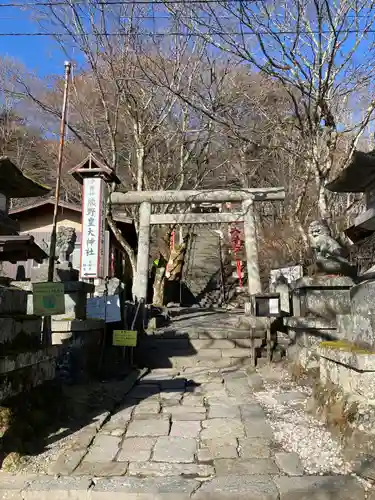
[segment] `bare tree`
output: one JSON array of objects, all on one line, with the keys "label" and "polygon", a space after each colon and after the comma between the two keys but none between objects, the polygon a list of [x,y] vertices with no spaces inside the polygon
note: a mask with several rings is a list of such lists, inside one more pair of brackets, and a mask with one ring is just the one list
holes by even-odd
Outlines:
[{"label": "bare tree", "polygon": [[[78,141],[82,147],[99,155],[118,175],[127,189],[180,189],[200,186],[222,166],[218,161],[210,163],[209,158],[212,154],[209,145],[213,137],[213,124],[204,114],[181,101],[177,94],[181,91],[188,95],[200,85],[202,61],[205,46],[201,42],[193,43],[185,37],[171,36],[167,43],[162,39],[151,39],[144,35],[144,18],[147,11],[145,6],[126,3],[103,4],[92,0],[78,3],[70,0],[56,3],[51,0],[48,6],[33,10],[33,14],[42,29],[56,34],[56,40],[61,46],[69,59],[75,59],[69,111],[68,127],[71,141]],[[36,91],[23,76],[16,76],[19,94],[29,98],[48,115],[59,118],[62,87],[62,81],[56,80],[54,87]],[[112,206],[108,203],[107,222],[129,256],[134,274],[136,270],[136,256],[117,227],[112,215]],[[153,81],[147,75],[158,75],[162,67],[173,84],[175,93]],[[170,210],[167,205],[162,210]]]},{"label": "bare tree", "polygon": [[[192,33],[199,36],[217,50],[234,55],[240,61],[270,77],[281,85],[289,99],[293,112],[293,133],[304,149],[298,163],[303,162],[304,180],[296,203],[299,209],[311,181],[315,181],[316,194],[320,216],[330,221],[332,216],[325,184],[335,169],[335,159],[339,137],[349,135],[350,145],[340,163],[340,169],[348,164],[359,139],[373,118],[375,103],[373,98],[374,74],[374,45],[369,36],[374,26],[375,6],[374,1],[362,0],[340,0],[336,2],[324,0],[268,0],[264,2],[228,2],[224,1],[196,4],[166,4],[166,8]],[[349,108],[353,117],[348,124],[345,119]]]}]

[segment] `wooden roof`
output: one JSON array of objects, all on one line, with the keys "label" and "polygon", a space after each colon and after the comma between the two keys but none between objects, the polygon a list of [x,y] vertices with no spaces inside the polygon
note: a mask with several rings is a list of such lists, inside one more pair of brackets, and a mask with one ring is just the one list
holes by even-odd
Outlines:
[{"label": "wooden roof", "polygon": [[[53,197],[48,198],[40,199],[26,205],[17,207],[9,210],[9,215],[19,214],[27,212],[45,205],[54,205],[55,201]],[[77,212],[82,212],[81,206],[76,204],[60,201],[59,203],[59,207]]]},{"label": "wooden roof", "polygon": [[7,156],[0,156],[0,192],[10,198],[36,197],[45,195],[49,193],[51,188],[43,185],[34,181],[22,173],[22,172]]},{"label": "wooden roof", "polygon": [[[49,205],[54,206],[55,201],[53,197],[47,197],[49,198],[40,199],[26,205],[14,208],[9,210],[9,215],[12,219],[16,219],[20,216],[28,212],[43,206]],[[113,218],[116,222],[130,225],[134,225],[133,218],[129,217],[122,213],[113,212]],[[59,200],[59,207],[67,210],[71,210],[78,213],[82,213],[82,206],[78,204],[66,202]]]},{"label": "wooden roof", "polygon": [[333,192],[342,193],[362,193],[368,190],[369,186],[375,183],[375,151],[368,153],[359,151],[355,151],[352,159],[348,167],[344,169],[336,179],[326,185],[327,189]]},{"label": "wooden roof", "polygon": [[121,181],[112,169],[100,161],[91,153],[85,158],[85,159],[76,166],[69,170],[69,174],[70,174],[81,184],[83,184],[83,179],[86,177],[96,177],[100,176],[104,178],[108,182],[114,182],[120,185]]},{"label": "wooden roof", "polygon": [[12,263],[16,263],[20,261],[25,261],[29,259],[33,259],[40,263],[49,256],[35,243],[33,236],[29,235],[0,235],[0,261],[8,261]]}]

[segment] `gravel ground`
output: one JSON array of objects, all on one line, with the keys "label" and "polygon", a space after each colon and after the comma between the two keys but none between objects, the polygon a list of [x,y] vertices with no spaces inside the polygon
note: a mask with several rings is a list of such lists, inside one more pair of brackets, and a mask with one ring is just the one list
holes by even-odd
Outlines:
[{"label": "gravel ground", "polygon": [[[50,466],[56,460],[63,450],[67,449],[75,439],[79,431],[66,435],[64,435],[66,429],[62,427],[59,431],[48,436],[47,440],[50,441],[46,446],[44,451],[38,455],[30,456],[26,456],[22,467],[19,472],[30,474],[47,474]],[[58,438],[60,434],[62,437]]]},{"label": "gravel ground", "polygon": [[322,475],[331,474],[349,474],[353,471],[351,464],[344,461],[342,447],[332,436],[323,423],[306,412],[306,403],[311,394],[311,387],[298,385],[292,381],[290,376],[286,369],[279,365],[273,365],[271,370],[267,367],[261,368],[260,372],[264,380],[264,390],[255,394],[258,400],[265,410],[270,424],[274,431],[276,441],[287,451],[299,453],[306,474],[318,474]]}]

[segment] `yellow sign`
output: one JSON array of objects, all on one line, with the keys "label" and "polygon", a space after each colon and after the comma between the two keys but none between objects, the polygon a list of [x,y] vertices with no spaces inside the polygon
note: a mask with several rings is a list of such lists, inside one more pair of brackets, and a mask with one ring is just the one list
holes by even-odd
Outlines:
[{"label": "yellow sign", "polygon": [[128,347],[135,347],[137,344],[137,331],[119,330],[114,330],[113,333],[113,346]]},{"label": "yellow sign", "polygon": [[65,313],[65,306],[64,287],[63,283],[45,282],[45,283],[33,283],[33,314],[40,316],[50,316]]}]

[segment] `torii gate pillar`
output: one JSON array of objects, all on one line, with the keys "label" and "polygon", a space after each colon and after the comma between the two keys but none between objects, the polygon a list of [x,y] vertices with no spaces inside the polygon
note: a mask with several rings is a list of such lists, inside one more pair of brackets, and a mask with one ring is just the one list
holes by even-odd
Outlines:
[{"label": "torii gate pillar", "polygon": [[254,212],[254,204],[253,199],[242,201],[242,206],[244,217],[244,231],[247,267],[248,281],[248,289],[250,297],[255,294],[261,293],[261,286],[258,255],[258,246],[256,228],[256,222]]},{"label": "torii gate pillar", "polygon": [[[155,224],[163,225],[172,224],[200,224],[215,223],[244,222],[244,228],[248,278],[248,289],[250,296],[261,292],[257,242],[256,223],[254,212],[254,200],[259,202],[281,200],[285,199],[285,190],[281,187],[272,187],[268,188],[251,188],[239,190],[166,191],[141,191],[122,193],[118,192],[112,193],[111,198],[113,204],[140,204],[137,264],[137,272],[133,285],[133,294],[138,301],[146,301],[148,286],[148,272],[150,241],[150,225]],[[197,202],[224,202],[233,201],[242,202],[242,213],[234,213],[196,214],[189,213],[177,214],[151,214],[151,207],[153,203],[162,204],[183,204]]]},{"label": "torii gate pillar", "polygon": [[137,272],[133,284],[133,295],[138,301],[142,300],[146,301],[148,288],[149,255],[150,253],[150,230],[151,208],[151,203],[146,201],[145,201],[140,204],[139,213],[139,226],[138,241],[137,264]]}]

